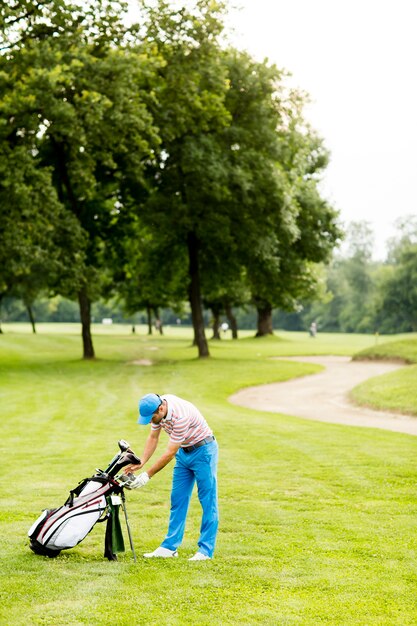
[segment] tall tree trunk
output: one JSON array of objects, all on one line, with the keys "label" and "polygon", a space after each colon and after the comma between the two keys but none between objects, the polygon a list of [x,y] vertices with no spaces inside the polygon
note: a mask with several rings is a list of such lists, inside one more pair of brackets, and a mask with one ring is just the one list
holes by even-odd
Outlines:
[{"label": "tall tree trunk", "polygon": [[220,308],[218,307],[212,307],[213,321],[212,326],[213,334],[212,339],[219,340],[221,339],[220,330]]},{"label": "tall tree trunk", "polygon": [[94,350],[91,333],[91,303],[87,294],[86,288],[84,286],[78,294],[79,305],[80,309],[80,315],[82,327],[83,355],[83,359],[94,359],[95,355]]},{"label": "tall tree trunk", "polygon": [[30,304],[29,303],[25,303],[29,318],[32,327],[32,331],[35,335],[36,334],[36,330],[35,321],[33,314],[32,308]]},{"label": "tall tree trunk", "polygon": [[273,334],[272,319],[272,306],[266,303],[262,303],[262,305],[257,305],[258,319],[258,326],[257,330],[256,337],[260,337]]},{"label": "tall tree trunk", "polygon": [[152,335],[152,314],[151,309],[148,305],[146,308],[147,314],[148,331],[148,335]]},{"label": "tall tree trunk", "polygon": [[229,321],[231,330],[232,332],[232,339],[238,339],[238,327],[236,318],[234,314],[233,313],[232,308],[229,304],[225,304],[225,309],[226,315]]},{"label": "tall tree trunk", "polygon": [[155,320],[155,329],[161,334],[159,335],[163,335],[163,327],[162,322],[160,318],[158,308],[154,308]]},{"label": "tall tree trunk", "polygon": [[199,268],[198,250],[198,241],[195,233],[189,232],[188,237],[189,271],[190,282],[189,293],[189,299],[191,308],[195,343],[197,345],[199,358],[209,357],[209,352],[207,340],[205,335],[201,295]]}]

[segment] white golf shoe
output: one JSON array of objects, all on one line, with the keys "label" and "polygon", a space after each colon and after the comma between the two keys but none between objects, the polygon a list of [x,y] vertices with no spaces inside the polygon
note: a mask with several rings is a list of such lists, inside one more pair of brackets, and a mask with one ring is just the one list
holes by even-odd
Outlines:
[{"label": "white golf shoe", "polygon": [[194,556],[188,559],[190,561],[198,561],[207,560],[211,560],[211,557],[200,552],[197,552]]},{"label": "white golf shoe", "polygon": [[168,549],[161,546],[157,548],[157,549],[150,553],[145,553],[143,556],[146,558],[152,558],[156,557],[163,558],[167,558],[178,557],[178,553],[175,549],[174,551]]}]

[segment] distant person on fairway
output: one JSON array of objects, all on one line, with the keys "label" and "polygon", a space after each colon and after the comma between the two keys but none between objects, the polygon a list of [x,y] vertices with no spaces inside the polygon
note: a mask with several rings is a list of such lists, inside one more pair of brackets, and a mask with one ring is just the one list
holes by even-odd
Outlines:
[{"label": "distant person on fairway", "polygon": [[198,495],[203,511],[198,550],[190,560],[194,561],[211,559],[214,551],[218,525],[217,474],[218,446],[212,431],[198,409],[191,403],[172,394],[160,395],[150,393],[140,399],[138,424],[145,425],[151,423],[151,431],[146,441],[140,465],[130,465],[125,468],[125,474],[134,472],[143,467],[152,456],[158,446],[161,428],[169,435],[169,441],[166,451],[147,471],[142,473],[127,485],[132,489],[142,487],[158,472],[166,466],[175,456],[176,462],[173,472],[170,515],[168,531],[162,544],[153,552],[144,554],[145,557],[159,557],[166,558],[179,556],[177,550],[183,539],[187,514],[194,483],[197,483]]}]

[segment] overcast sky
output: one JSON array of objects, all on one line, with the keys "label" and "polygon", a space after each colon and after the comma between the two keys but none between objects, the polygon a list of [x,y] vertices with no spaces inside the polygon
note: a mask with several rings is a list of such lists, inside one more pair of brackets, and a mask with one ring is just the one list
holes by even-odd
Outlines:
[{"label": "overcast sky", "polygon": [[232,10],[232,21],[234,28],[233,43],[247,50],[260,60],[265,57],[291,72],[293,84],[308,92],[313,100],[306,113],[313,126],[321,135],[331,153],[331,161],[324,178],[324,193],[340,211],[343,222],[363,220],[370,222],[375,234],[375,258],[384,257],[386,239],[395,232],[393,224],[396,218],[409,214],[417,214],[417,201],[415,197],[417,156],[417,0],[235,0],[242,10]]}]

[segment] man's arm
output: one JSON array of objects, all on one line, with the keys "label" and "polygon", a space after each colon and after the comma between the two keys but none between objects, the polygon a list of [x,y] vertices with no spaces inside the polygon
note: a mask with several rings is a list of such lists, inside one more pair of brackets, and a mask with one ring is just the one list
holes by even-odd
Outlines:
[{"label": "man's arm", "polygon": [[178,450],[182,446],[180,444],[169,442],[168,446],[165,452],[152,466],[147,472],[150,479],[153,476],[167,465],[173,458]]},{"label": "man's arm", "polygon": [[159,440],[161,429],[157,430],[151,430],[151,431],[146,441],[144,450],[142,455],[140,464],[130,464],[124,468],[124,474],[132,473],[143,467],[147,461],[151,458],[157,447]]},{"label": "man's arm", "polygon": [[151,431],[146,441],[144,451],[141,460],[142,461],[141,466],[145,465],[146,462],[151,458],[155,451],[157,447],[159,442],[159,438],[161,431],[161,429],[157,430],[151,430]]}]

